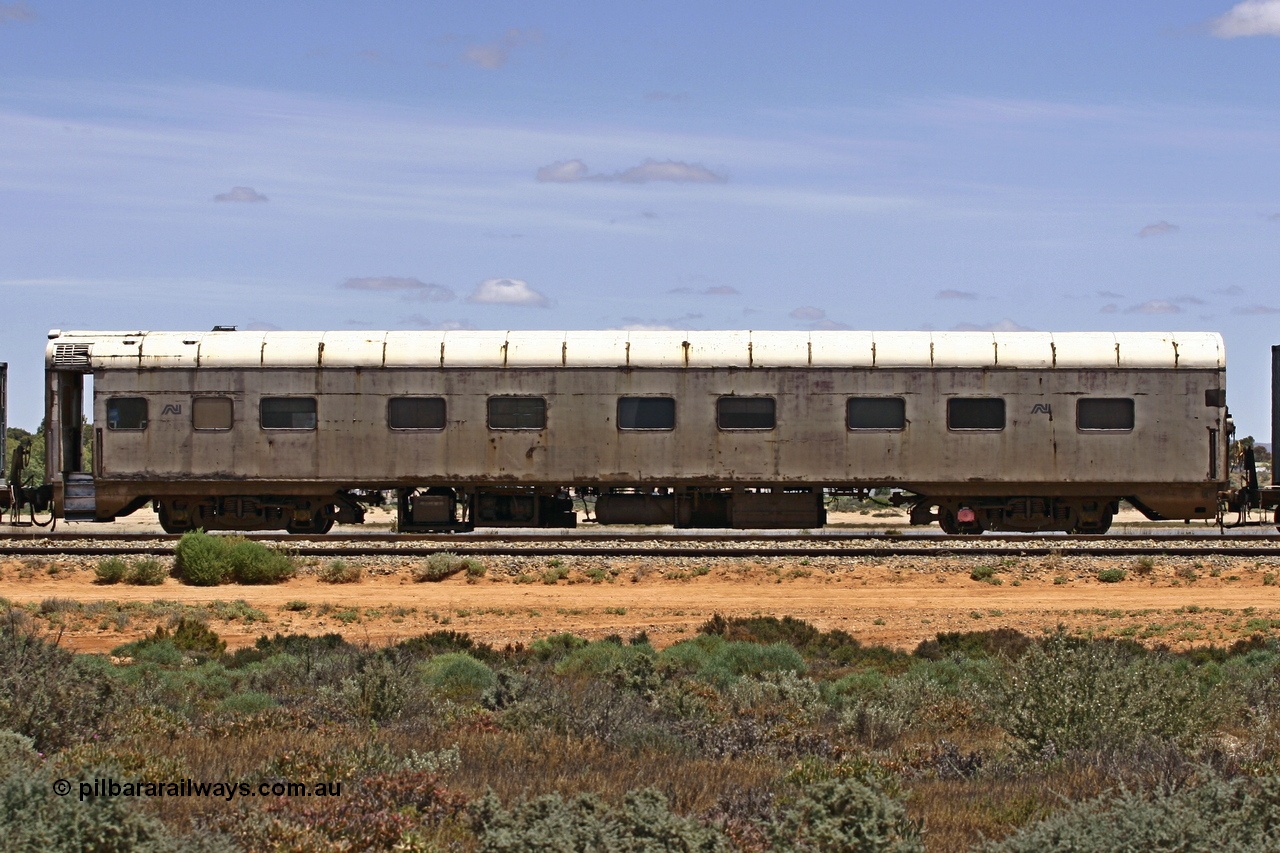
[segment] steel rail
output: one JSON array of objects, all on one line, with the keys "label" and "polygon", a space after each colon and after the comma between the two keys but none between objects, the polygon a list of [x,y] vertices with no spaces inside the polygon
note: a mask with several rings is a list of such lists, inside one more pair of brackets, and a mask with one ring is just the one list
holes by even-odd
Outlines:
[{"label": "steel rail", "polygon": [[[847,558],[1004,556],[1013,557],[1048,556],[1116,557],[1125,556],[1183,556],[1280,557],[1280,546],[1226,545],[1172,545],[1077,547],[1065,549],[1051,545],[977,545],[956,548],[952,542],[943,542],[933,547],[906,545],[894,547],[874,546],[859,548],[801,547],[639,547],[623,545],[616,547],[585,547],[576,544],[558,547],[531,546],[521,547],[449,547],[449,551],[460,556],[491,557],[680,557],[710,559],[722,558],[837,557]],[[173,548],[167,545],[51,547],[0,545],[0,556],[84,556],[173,555]],[[364,546],[337,546],[321,547],[300,544],[287,549],[291,554],[309,557],[382,557],[415,558],[427,557],[442,550],[437,547],[402,547],[387,549]]]}]

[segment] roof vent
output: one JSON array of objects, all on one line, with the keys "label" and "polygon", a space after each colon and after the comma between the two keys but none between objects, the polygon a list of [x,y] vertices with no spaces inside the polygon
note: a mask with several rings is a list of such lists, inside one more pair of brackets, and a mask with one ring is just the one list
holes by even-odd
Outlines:
[{"label": "roof vent", "polygon": [[76,343],[72,344],[54,344],[53,365],[58,368],[75,368],[88,367],[90,363],[90,343]]},{"label": "roof vent", "polygon": [[215,325],[212,329],[213,332],[233,332],[237,330],[237,327],[234,325]]}]

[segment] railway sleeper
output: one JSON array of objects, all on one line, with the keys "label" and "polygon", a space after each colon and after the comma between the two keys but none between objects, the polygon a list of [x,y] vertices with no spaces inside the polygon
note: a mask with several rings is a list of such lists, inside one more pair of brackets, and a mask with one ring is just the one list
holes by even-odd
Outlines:
[{"label": "railway sleeper", "polygon": [[1036,496],[1019,497],[925,498],[914,504],[910,517],[911,525],[926,525],[936,520],[944,532],[951,535],[977,535],[985,531],[1028,532],[1056,531],[1079,534],[1102,534],[1108,530],[1118,509],[1118,500],[1111,498],[1075,498]]}]

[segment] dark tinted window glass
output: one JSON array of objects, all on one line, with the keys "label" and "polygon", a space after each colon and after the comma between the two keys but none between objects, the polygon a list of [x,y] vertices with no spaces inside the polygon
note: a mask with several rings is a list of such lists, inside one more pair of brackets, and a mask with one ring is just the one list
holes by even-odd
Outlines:
[{"label": "dark tinted window glass", "polygon": [[1126,431],[1134,429],[1134,401],[1130,398],[1085,398],[1077,401],[1077,427],[1082,430],[1100,430]]},{"label": "dark tinted window glass", "polygon": [[904,398],[888,397],[856,397],[848,399],[847,410],[848,428],[852,430],[901,430],[905,428],[905,402]]},{"label": "dark tinted window glass", "polygon": [[192,400],[192,420],[193,428],[197,430],[231,430],[233,422],[233,400],[226,397],[197,397]]},{"label": "dark tinted window glass", "polygon": [[445,399],[440,397],[402,397],[390,399],[388,406],[388,424],[391,429],[444,429],[446,422]]},{"label": "dark tinted window glass", "polygon": [[488,420],[490,429],[543,429],[546,425],[546,402],[544,398],[536,397],[512,396],[508,397],[491,397],[488,401]]},{"label": "dark tinted window glass", "polygon": [[617,423],[620,430],[673,430],[675,426],[675,402],[673,398],[665,397],[622,397],[618,399]]},{"label": "dark tinted window glass", "polygon": [[315,398],[299,397],[289,397],[287,398],[262,398],[260,406],[261,427],[268,429],[292,429],[315,430],[317,425],[316,402]]},{"label": "dark tinted window glass", "polygon": [[107,427],[112,430],[143,430],[147,427],[148,419],[148,406],[145,398],[108,398],[107,403]]},{"label": "dark tinted window glass", "polygon": [[771,397],[734,397],[720,397],[717,402],[717,424],[722,429],[754,429],[767,430],[774,429],[776,425],[775,400]]},{"label": "dark tinted window glass", "polygon": [[1005,425],[1005,401],[1000,398],[953,398],[948,400],[948,428],[955,430],[1002,430]]}]

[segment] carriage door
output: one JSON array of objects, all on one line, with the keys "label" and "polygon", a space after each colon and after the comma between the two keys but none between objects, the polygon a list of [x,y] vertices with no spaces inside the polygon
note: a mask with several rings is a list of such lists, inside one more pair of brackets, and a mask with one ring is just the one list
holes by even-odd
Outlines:
[{"label": "carriage door", "polygon": [[86,464],[83,443],[85,376],[89,370],[89,344],[60,344],[55,346],[54,367],[46,372],[46,477],[52,485],[56,513],[69,520],[94,520],[96,506],[94,479]]}]

